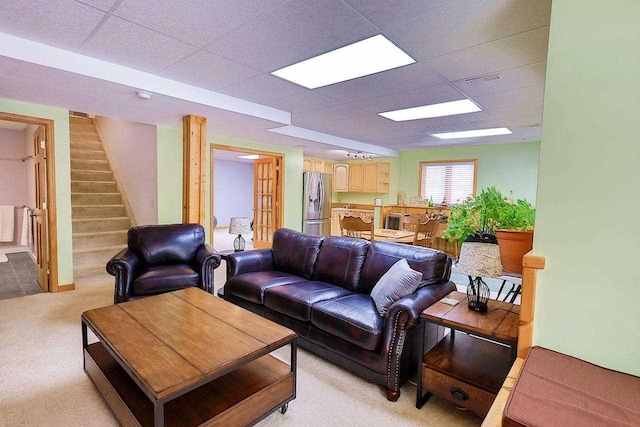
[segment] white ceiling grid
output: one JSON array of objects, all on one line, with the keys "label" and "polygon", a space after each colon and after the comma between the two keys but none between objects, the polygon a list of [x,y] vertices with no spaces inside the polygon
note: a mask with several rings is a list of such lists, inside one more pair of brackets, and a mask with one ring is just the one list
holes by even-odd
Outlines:
[{"label": "white ceiling grid", "polygon": [[[3,0],[0,4],[0,32],[51,45],[210,90],[292,112],[292,125],[392,149],[412,149],[451,145],[539,140],[540,132],[551,0],[242,0]],[[217,127],[210,131],[289,146],[304,145],[306,152],[337,158],[341,154],[328,150],[334,147],[266,131],[279,124],[168,97],[156,96],[142,105],[131,97],[131,88],[48,70],[29,64],[21,66],[9,58],[0,57],[0,96],[58,105],[99,114],[113,113],[117,117],[159,124],[176,123],[181,114],[204,112]],[[414,64],[313,90],[309,90],[268,74],[274,70],[381,33],[418,61]],[[380,112],[467,98],[479,104],[483,112],[397,123],[376,115]],[[444,141],[431,137],[431,133],[507,125],[515,134],[497,137]],[[465,79],[499,73],[500,79],[469,86]],[[28,83],[35,76],[51,79],[52,86]],[[48,93],[34,93],[38,85]],[[19,70],[27,75],[11,75]]]}]

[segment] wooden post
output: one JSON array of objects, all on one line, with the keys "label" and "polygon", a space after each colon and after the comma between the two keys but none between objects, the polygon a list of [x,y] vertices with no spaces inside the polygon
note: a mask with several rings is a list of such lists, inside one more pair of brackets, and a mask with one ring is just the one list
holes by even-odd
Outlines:
[{"label": "wooden post", "polygon": [[545,258],[531,254],[531,252],[524,255],[523,262],[522,293],[521,298],[520,324],[518,335],[518,357],[525,358],[532,344],[533,336],[533,326],[537,275],[537,271],[545,268]]},{"label": "wooden post", "polygon": [[206,118],[193,115],[183,117],[183,215],[182,219],[183,223],[198,223],[205,226],[205,177],[206,173],[205,169],[206,157]]},{"label": "wooden post", "polygon": [[525,359],[532,345],[533,335],[533,327],[537,273],[538,270],[544,269],[545,265],[545,258],[540,256],[534,255],[531,250],[523,258],[522,289],[520,318],[518,334],[518,356],[511,369],[502,387],[492,405],[489,412],[482,423],[482,427],[501,427],[504,409],[523,365]]}]

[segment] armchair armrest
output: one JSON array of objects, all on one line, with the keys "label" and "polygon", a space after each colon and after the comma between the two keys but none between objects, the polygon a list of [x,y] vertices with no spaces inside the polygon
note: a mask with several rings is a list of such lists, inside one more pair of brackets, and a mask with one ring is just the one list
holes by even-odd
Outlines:
[{"label": "armchair armrest", "polygon": [[135,278],[141,274],[144,267],[142,262],[136,254],[127,248],[117,254],[107,263],[106,270],[109,274],[115,276],[115,282],[114,303],[118,303],[127,301],[131,293],[131,284]]},{"label": "armchair armrest", "polygon": [[221,258],[217,251],[207,244],[203,244],[198,248],[193,261],[200,272],[200,287],[207,292],[213,293],[214,271],[221,263]]},{"label": "armchair armrest", "polygon": [[272,271],[274,266],[273,259],[273,254],[271,249],[261,249],[242,252],[237,252],[230,254],[228,258],[229,268],[228,270],[229,274],[228,279],[236,275],[245,273],[263,271]]}]

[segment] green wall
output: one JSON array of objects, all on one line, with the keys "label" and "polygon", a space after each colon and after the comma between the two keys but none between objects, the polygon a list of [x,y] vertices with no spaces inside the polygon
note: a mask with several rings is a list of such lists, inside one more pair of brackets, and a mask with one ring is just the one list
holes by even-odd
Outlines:
[{"label": "green wall", "polygon": [[182,223],[182,169],[183,145],[182,141],[183,135],[182,129],[161,126],[157,126],[157,154],[158,164],[157,168],[158,196],[158,223],[163,224]]},{"label": "green wall", "polygon": [[[514,199],[519,198],[525,198],[533,204],[536,204],[536,193],[540,142],[528,142],[524,143],[501,144],[420,150],[402,151],[400,158],[400,167],[399,190],[405,190],[407,202],[419,193],[419,165],[421,161],[467,159],[478,159],[477,184],[477,190],[493,186],[497,187],[503,194],[508,195],[512,190]],[[395,204],[395,195],[391,198]]]},{"label": "green wall", "polygon": [[[158,215],[159,223],[180,223],[182,218],[182,130],[180,129],[158,126]],[[302,182],[303,152],[299,149],[260,143],[253,141],[233,138],[211,134],[207,134],[207,143],[274,152],[284,155],[284,226],[296,230],[301,230],[302,206]],[[207,206],[206,221],[208,233],[210,194],[210,177],[207,176],[207,191],[206,200]],[[207,150],[207,172],[210,164],[209,150]]]},{"label": "green wall", "polygon": [[68,110],[0,98],[0,111],[10,113],[54,120],[55,154],[55,180],[56,184],[58,257],[59,268],[58,281],[59,285],[73,284],[73,263],[71,209],[70,182],[70,152],[69,119]]},{"label": "green wall", "polygon": [[546,257],[546,268],[539,273],[534,328],[534,343],[613,369],[640,375],[639,351],[640,347],[640,270],[634,267],[640,253],[638,226],[640,199],[637,187],[640,180],[640,145],[638,133],[638,118],[640,114],[640,3],[636,0],[586,1],[553,1],[551,20],[537,206],[537,221],[534,239],[534,253]]}]

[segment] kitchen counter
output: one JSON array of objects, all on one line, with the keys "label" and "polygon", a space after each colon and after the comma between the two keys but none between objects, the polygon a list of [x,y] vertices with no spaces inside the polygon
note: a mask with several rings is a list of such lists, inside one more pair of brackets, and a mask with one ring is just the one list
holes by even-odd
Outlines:
[{"label": "kitchen counter", "polygon": [[357,209],[337,208],[332,208],[332,212],[336,211],[339,212],[359,212],[372,213],[375,211],[372,209]]}]

